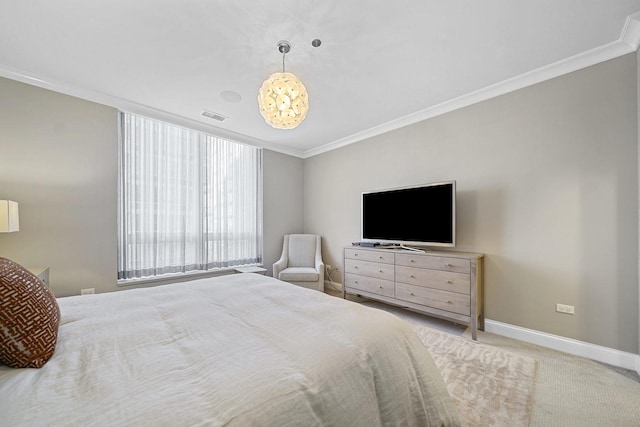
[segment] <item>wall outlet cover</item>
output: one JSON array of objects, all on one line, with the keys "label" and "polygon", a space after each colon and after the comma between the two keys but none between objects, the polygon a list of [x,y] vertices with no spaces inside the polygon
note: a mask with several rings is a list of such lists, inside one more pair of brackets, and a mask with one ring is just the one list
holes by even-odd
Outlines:
[{"label": "wall outlet cover", "polygon": [[573,315],[574,313],[575,315],[575,310],[574,306],[570,305],[560,304],[556,304],[556,311],[560,313],[569,314]]}]

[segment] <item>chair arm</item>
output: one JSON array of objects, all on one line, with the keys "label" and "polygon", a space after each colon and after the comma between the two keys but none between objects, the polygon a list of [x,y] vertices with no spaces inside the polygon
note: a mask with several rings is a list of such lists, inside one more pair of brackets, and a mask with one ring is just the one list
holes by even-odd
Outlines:
[{"label": "chair arm", "polygon": [[278,278],[280,272],[286,268],[287,268],[287,264],[288,260],[285,256],[281,256],[281,258],[273,264],[273,276],[274,278]]},{"label": "chair arm", "polygon": [[317,253],[316,255],[315,262],[315,267],[318,272],[320,276],[320,283],[324,283],[325,266],[323,261],[321,257],[321,254]]}]

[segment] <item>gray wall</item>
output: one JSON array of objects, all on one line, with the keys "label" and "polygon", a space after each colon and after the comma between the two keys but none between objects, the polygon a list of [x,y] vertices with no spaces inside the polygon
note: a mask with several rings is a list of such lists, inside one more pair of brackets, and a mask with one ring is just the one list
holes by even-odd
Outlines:
[{"label": "gray wall", "polygon": [[303,218],[303,160],[299,158],[264,149],[264,187],[263,191],[264,207],[263,219],[264,229],[264,267],[268,269],[267,274],[271,276],[273,263],[278,260],[282,252],[283,238],[284,234],[303,233]]},{"label": "gray wall", "polygon": [[0,78],[0,199],[11,199],[19,202],[20,232],[0,235],[0,255],[9,258],[26,266],[49,266],[51,287],[57,296],[78,294],[80,289],[93,287],[101,291],[113,289],[116,281],[116,232],[117,140],[117,113],[115,109],[10,80]]},{"label": "gray wall", "polygon": [[[305,231],[322,233],[325,241],[324,262],[339,266],[342,274],[342,247],[359,239],[359,200],[361,191],[456,179],[458,191],[457,250],[485,253],[485,300],[486,318],[630,352],[638,353],[638,149],[636,71],[636,54],[631,54],[345,147],[305,160]],[[575,316],[555,313],[555,303],[575,305]]]},{"label": "gray wall", "polygon": [[[0,234],[0,256],[7,257],[26,266],[50,266],[50,287],[56,296],[78,295],[83,288],[96,288],[97,293],[120,290],[116,284],[117,110],[112,108],[0,77],[0,199],[18,200],[20,212],[20,232]],[[264,150],[264,264],[271,272],[271,265],[280,257],[283,233],[303,231],[302,201],[303,163],[301,159]]]}]

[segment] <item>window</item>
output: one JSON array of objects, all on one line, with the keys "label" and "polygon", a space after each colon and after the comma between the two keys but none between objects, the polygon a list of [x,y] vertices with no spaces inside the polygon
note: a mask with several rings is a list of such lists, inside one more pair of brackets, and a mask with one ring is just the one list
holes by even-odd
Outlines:
[{"label": "window", "polygon": [[118,188],[118,279],[132,279],[174,273],[223,268],[262,263],[262,150],[257,148],[158,121],[120,112],[119,177]]}]

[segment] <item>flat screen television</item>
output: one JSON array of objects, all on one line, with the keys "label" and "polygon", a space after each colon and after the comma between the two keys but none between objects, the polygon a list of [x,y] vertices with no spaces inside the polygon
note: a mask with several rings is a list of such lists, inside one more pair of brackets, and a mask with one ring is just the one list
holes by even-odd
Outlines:
[{"label": "flat screen television", "polygon": [[454,247],[456,239],[456,181],[446,181],[391,189],[363,192],[361,202],[361,238],[363,242],[375,242],[384,245],[395,244],[404,245]]}]

